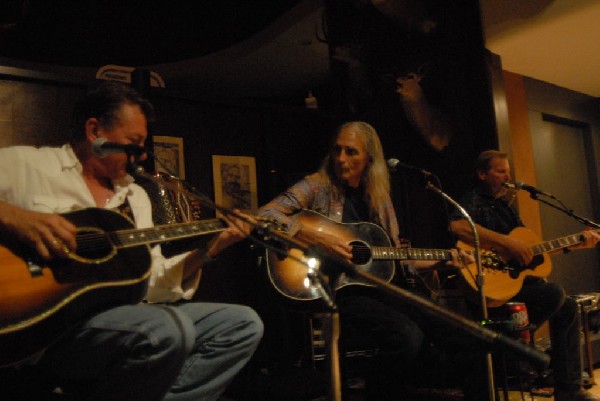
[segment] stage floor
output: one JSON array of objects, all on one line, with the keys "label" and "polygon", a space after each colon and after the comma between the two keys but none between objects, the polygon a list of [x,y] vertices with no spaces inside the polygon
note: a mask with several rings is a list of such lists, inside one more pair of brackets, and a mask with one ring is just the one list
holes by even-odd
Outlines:
[{"label": "stage floor", "polygon": [[[507,400],[504,400],[504,395],[502,391],[501,392],[498,401],[554,401],[554,396],[547,397],[539,395],[531,395],[526,392],[522,395],[519,391],[509,391],[509,395]],[[587,389],[588,391],[597,396],[600,396],[600,369],[595,369],[594,373],[594,377],[598,384],[594,385]]]}]

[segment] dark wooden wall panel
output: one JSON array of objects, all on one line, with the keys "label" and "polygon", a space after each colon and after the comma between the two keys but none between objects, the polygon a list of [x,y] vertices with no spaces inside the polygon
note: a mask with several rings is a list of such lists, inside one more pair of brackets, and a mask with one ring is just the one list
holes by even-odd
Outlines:
[{"label": "dark wooden wall panel", "polygon": [[81,90],[40,83],[12,81],[0,81],[0,126],[3,130],[0,134],[0,146],[5,146],[13,144],[25,144],[38,146],[47,144],[58,145],[69,139],[69,133],[65,129],[68,125],[68,119],[75,98],[81,94]]}]

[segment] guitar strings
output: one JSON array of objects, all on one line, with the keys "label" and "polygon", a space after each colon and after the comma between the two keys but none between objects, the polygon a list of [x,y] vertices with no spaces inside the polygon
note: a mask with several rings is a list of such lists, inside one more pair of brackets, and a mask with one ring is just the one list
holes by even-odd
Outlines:
[{"label": "guitar strings", "polygon": [[201,229],[189,230],[190,235],[194,235],[199,231],[207,231],[204,233],[208,234],[210,228],[219,229],[215,224],[218,220],[207,222],[200,222],[176,224],[168,227],[162,226],[153,227],[145,229],[134,229],[122,230],[115,232],[100,232],[80,233],[76,235],[77,243],[77,247],[83,249],[92,250],[96,247],[105,248],[108,242],[117,246],[127,244],[132,234],[136,234],[130,239],[135,242],[147,238],[149,243],[153,240],[160,240],[167,236],[183,232],[182,227],[199,228]]}]

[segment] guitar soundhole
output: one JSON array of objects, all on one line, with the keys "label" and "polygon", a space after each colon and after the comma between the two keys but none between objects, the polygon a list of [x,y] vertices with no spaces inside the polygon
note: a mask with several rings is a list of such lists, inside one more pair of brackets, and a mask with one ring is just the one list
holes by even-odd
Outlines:
[{"label": "guitar soundhole", "polygon": [[96,231],[92,230],[82,230],[77,233],[77,255],[88,260],[98,260],[110,256],[113,251],[113,246],[108,237],[104,232],[100,230]]},{"label": "guitar soundhole", "polygon": [[358,241],[354,241],[349,244],[352,246],[352,263],[359,265],[365,265],[372,259],[370,247],[366,243]]}]

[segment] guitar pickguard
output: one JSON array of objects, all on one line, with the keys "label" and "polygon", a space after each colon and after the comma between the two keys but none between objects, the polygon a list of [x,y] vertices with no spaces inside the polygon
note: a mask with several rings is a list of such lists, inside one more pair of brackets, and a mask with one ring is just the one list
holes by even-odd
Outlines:
[{"label": "guitar pickguard", "polygon": [[543,264],[545,260],[543,255],[535,255],[530,264],[526,266],[521,266],[516,260],[512,260],[507,263],[507,269],[508,273],[512,279],[515,279],[528,270],[534,271],[537,267]]}]

